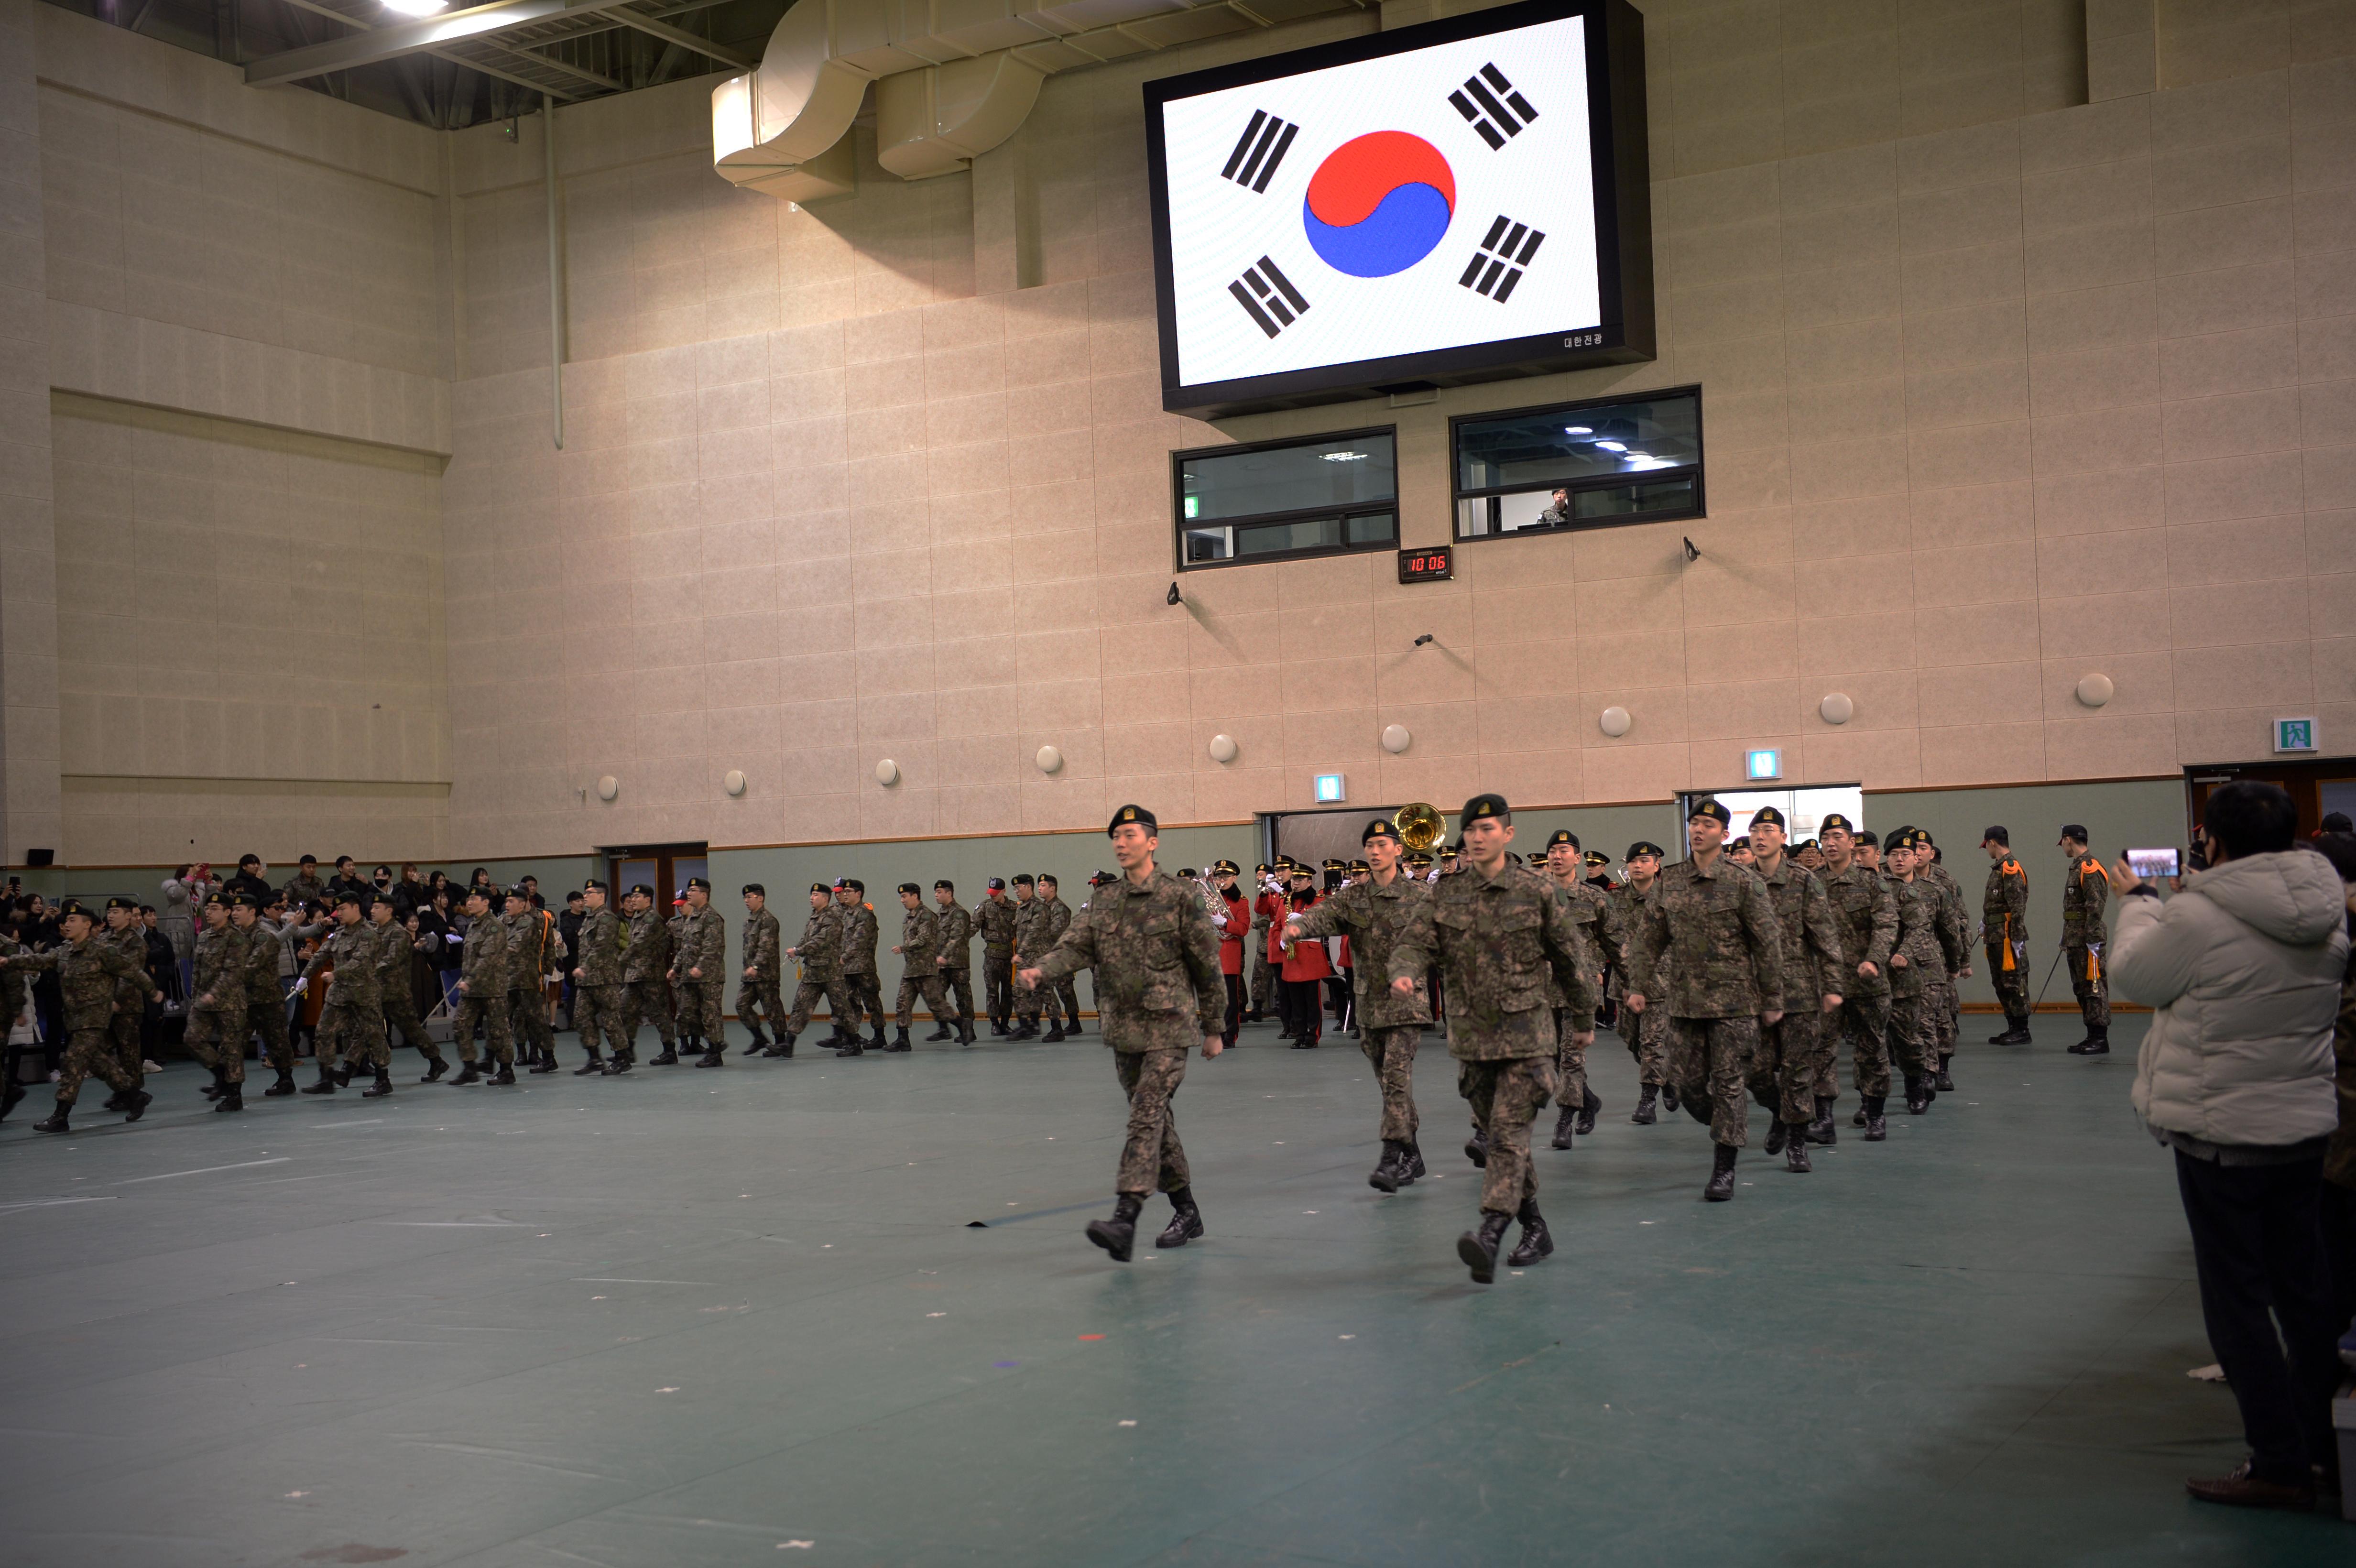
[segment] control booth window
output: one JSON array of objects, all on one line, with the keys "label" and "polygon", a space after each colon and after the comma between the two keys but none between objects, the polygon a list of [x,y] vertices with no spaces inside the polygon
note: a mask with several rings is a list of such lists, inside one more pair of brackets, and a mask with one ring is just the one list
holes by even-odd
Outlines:
[{"label": "control booth window", "polygon": [[1396,548],[1398,538],[1396,439],[1392,428],[1305,439],[1174,453],[1173,466],[1180,570]]},{"label": "control booth window", "polygon": [[1455,465],[1455,536],[1459,540],[1699,517],[1704,509],[1699,388],[1687,388],[1618,399],[1462,418],[1451,421]]}]

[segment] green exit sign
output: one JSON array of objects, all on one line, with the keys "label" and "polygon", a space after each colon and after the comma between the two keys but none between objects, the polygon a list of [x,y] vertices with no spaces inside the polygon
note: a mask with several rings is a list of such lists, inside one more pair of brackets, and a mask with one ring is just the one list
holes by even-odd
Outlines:
[{"label": "green exit sign", "polygon": [[2286,753],[2313,752],[2319,750],[2316,719],[2311,717],[2276,718],[2274,721],[2274,736],[2273,750],[2276,754]]}]

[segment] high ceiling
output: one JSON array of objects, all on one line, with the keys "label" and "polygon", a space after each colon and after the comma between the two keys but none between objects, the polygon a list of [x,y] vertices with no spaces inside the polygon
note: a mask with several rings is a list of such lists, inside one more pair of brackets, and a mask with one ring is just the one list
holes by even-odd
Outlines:
[{"label": "high ceiling", "polygon": [[545,93],[564,103],[649,87],[672,80],[754,66],[789,0],[499,0],[466,7],[464,0],[434,16],[419,19],[375,0],[50,0],[67,9],[245,68],[249,84],[310,90],[436,128],[454,129],[536,110]]}]

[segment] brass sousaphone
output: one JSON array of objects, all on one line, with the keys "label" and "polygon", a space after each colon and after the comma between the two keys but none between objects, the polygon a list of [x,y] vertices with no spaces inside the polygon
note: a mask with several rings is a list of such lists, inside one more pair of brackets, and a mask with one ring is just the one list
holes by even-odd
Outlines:
[{"label": "brass sousaphone", "polygon": [[1435,806],[1422,803],[1412,803],[1399,808],[1392,818],[1401,842],[1408,850],[1419,851],[1430,850],[1441,840],[1445,833],[1444,818]]}]

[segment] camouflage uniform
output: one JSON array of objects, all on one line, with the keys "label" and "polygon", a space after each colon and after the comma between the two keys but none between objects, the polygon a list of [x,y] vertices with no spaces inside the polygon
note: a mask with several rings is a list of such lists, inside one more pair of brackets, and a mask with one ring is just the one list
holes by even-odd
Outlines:
[{"label": "camouflage uniform", "polygon": [[278,933],[257,921],[252,927],[238,927],[245,939],[243,958],[246,990],[246,1017],[249,1027],[261,1036],[264,1056],[281,1080],[292,1076],[294,1060],[288,1024],[286,993],[281,983],[281,962],[286,949]]},{"label": "camouflage uniform", "polygon": [[1459,1061],[1458,1088],[1488,1141],[1480,1208],[1490,1213],[1512,1214],[1535,1199],[1537,1184],[1529,1150],[1530,1125],[1556,1091],[1558,1029],[1548,976],[1559,988],[1575,1030],[1591,1031],[1598,998],[1589,976],[1592,955],[1549,877],[1507,862],[1489,878],[1467,861],[1458,871],[1430,884],[1392,945],[1385,981],[1420,980],[1437,965],[1445,977],[1448,997],[1447,1033],[1451,1054]]},{"label": "camouflage uniform", "polygon": [[509,933],[501,918],[487,913],[471,921],[464,941],[460,976],[466,988],[458,993],[453,1029],[463,1061],[471,1066],[478,1061],[474,1036],[478,1024],[484,1030],[487,1052],[502,1069],[511,1069],[515,1059],[509,1024]]},{"label": "camouflage uniform", "polygon": [[[299,912],[302,904],[318,902],[327,896],[327,884],[316,875],[298,875],[285,882],[280,891],[287,896],[291,912]],[[262,903],[269,901],[257,900]]]},{"label": "camouflage uniform", "polygon": [[1370,879],[1347,886],[1297,916],[1305,937],[1350,936],[1355,973],[1355,997],[1363,1049],[1378,1082],[1382,1108],[1378,1136],[1385,1142],[1415,1146],[1420,1119],[1412,1094],[1413,1064],[1423,1029],[1430,1020],[1423,975],[1417,973],[1414,995],[1401,997],[1390,988],[1390,957],[1400,934],[1430,889],[1400,869],[1387,887]]},{"label": "camouflage uniform", "polygon": [[876,1042],[881,1043],[884,1015],[876,967],[876,952],[880,938],[878,921],[873,907],[862,899],[841,910],[841,977],[850,1000],[850,1031],[857,1035],[864,1019],[873,1019]]},{"label": "camouflage uniform", "polygon": [[[725,978],[725,923],[721,912],[708,904],[700,910],[689,908],[672,923],[677,938],[671,966],[679,1032],[702,1040],[707,1052],[724,1050],[725,1039],[721,1004]],[[701,978],[690,975],[692,968],[701,969]]]},{"label": "camouflage uniform", "polygon": [[552,922],[539,910],[528,907],[517,914],[497,916],[506,930],[508,947],[506,1004],[509,1011],[510,1041],[520,1039],[526,1043],[529,1061],[554,1062],[554,1035],[550,1018],[544,980],[558,940]]},{"label": "camouflage uniform", "polygon": [[1278,967],[1269,961],[1269,933],[1273,923],[1269,916],[1258,911],[1259,887],[1255,883],[1252,901],[1255,912],[1248,942],[1250,951],[1249,1009],[1254,1018],[1265,1017],[1271,993],[1280,976]]},{"label": "camouflage uniform", "polygon": [[2063,885],[2063,947],[2073,990],[2090,1038],[2106,1037],[2110,1013],[2107,998],[2107,978],[2103,961],[2106,934],[2104,913],[2110,891],[2106,872],[2093,855],[2075,856]]},{"label": "camouflage uniform", "polygon": [[332,965],[333,977],[326,991],[316,1038],[316,1059],[323,1072],[340,1067],[346,1075],[364,1063],[381,1069],[390,1063],[384,1039],[377,942],[373,930],[363,922],[348,926],[339,923],[303,970],[301,977],[316,985],[322,973]]},{"label": "camouflage uniform", "polygon": [[1824,993],[1847,995],[1854,966],[1846,962],[1842,931],[1822,880],[1786,853],[1772,875],[1755,870],[1765,885],[1779,923],[1786,1011],[1778,1024],[1762,1026],[1761,1048],[1754,1061],[1749,1084],[1753,1096],[1789,1127],[1797,1127],[1815,1120],[1814,1098],[1819,1083],[1832,1074],[1837,1045],[1820,1004]]},{"label": "camouflage uniform", "polygon": [[990,1021],[1002,1033],[1013,1013],[1014,989],[1012,976],[1018,907],[1009,899],[985,898],[972,912],[975,926],[984,944],[983,988]]},{"label": "camouflage uniform", "polygon": [[1910,1091],[1918,1079],[1934,1077],[1938,1070],[1935,1027],[1931,1013],[1941,984],[1969,953],[1965,934],[1954,910],[1937,885],[1918,875],[1910,880],[1888,880],[1899,915],[1896,951],[1906,958],[1906,965],[1891,968],[1890,1044]]},{"label": "camouflage uniform", "polygon": [[[1666,1012],[1649,1008],[1641,1014],[1621,1008],[1615,1027],[1638,1065],[1640,1085],[1657,1088],[1666,1084],[1671,1027]],[[1651,890],[1639,891],[1632,881],[1617,887],[1612,898],[1620,934],[1615,951],[1614,997],[1624,997],[1627,988],[1627,944],[1651,899]],[[1656,983],[1668,983],[1669,957],[1665,955],[1656,972]]]},{"label": "camouflage uniform", "polygon": [[247,934],[227,922],[217,929],[207,922],[193,939],[193,994],[189,999],[183,1041],[198,1061],[226,1084],[243,1083],[247,1002],[245,975]]},{"label": "camouflage uniform", "polygon": [[572,1020],[590,1063],[601,1061],[600,1041],[618,1059],[627,1054],[631,1040],[624,1026],[624,972],[625,926],[613,909],[603,907],[586,913],[576,934],[574,966],[579,973],[575,985]]},{"label": "camouflage uniform", "polygon": [[[758,1034],[765,1025],[773,1029],[781,1027],[787,1012],[781,993],[782,942],[780,922],[764,904],[760,911],[748,912],[743,930],[743,955],[735,1005],[739,1020]],[[743,969],[754,971],[750,976],[742,976]]]},{"label": "camouflage uniform", "polygon": [[[1747,1143],[1745,1085],[1760,1045],[1761,1016],[1784,1008],[1781,926],[1765,885],[1755,874],[1720,855],[1706,870],[1690,859],[1664,869],[1629,945],[1630,989],[1671,1014],[1674,1042],[1670,1073],[1685,1109],[1698,1119],[1702,1104],[1708,1104],[1713,1143],[1738,1150]],[[1674,966],[1665,985],[1657,965],[1665,952],[1673,955]]]},{"label": "camouflage uniform", "polygon": [[2025,870],[2008,850],[2001,860],[1992,863],[1983,899],[1983,933],[1990,977],[2009,1029],[2017,1030],[2027,1029],[2032,1002],[2028,990],[2028,891]]},{"label": "camouflage uniform", "polygon": [[659,911],[651,907],[626,918],[626,934],[622,961],[622,1036],[618,1052],[635,1059],[635,1040],[641,1022],[653,1021],[664,1053],[675,1055],[676,1035],[665,987],[665,974],[669,965],[672,944],[668,928]]},{"label": "camouflage uniform", "polygon": [[807,1028],[813,1007],[822,999],[827,1002],[838,1034],[857,1032],[856,1003],[851,999],[840,971],[843,910],[830,900],[827,905],[812,912],[794,952],[801,972],[790,1016],[783,1026],[786,1039],[796,1037]]},{"label": "camouflage uniform", "polygon": [[[1030,951],[1040,955],[1052,949],[1070,925],[1073,916],[1072,907],[1058,897],[1051,899],[1041,894],[1033,904],[1038,912]],[[1076,984],[1070,976],[1063,976],[1052,987],[1043,987],[1044,1014],[1051,1027],[1060,1025],[1068,1035],[1079,1033],[1079,1015]]]},{"label": "camouflage uniform", "polygon": [[[121,990],[134,979],[140,983],[142,1007],[152,987],[143,966],[134,965],[119,945],[94,933],[78,943],[67,942],[44,952],[21,952],[0,962],[9,971],[28,973],[53,968],[57,973],[62,997],[63,1019],[68,1039],[57,1087],[57,1106],[63,1112],[75,1105],[83,1081],[95,1075],[123,1096],[140,1095],[140,1081],[123,1068],[114,1049],[110,1029]],[[134,1110],[145,1102],[135,1098],[132,1102]]]},{"label": "camouflage uniform", "polygon": [[[1583,963],[1594,979],[1599,998],[1602,996],[1607,953],[1616,951],[1616,947],[1607,947],[1603,923],[1609,905],[1602,893],[1580,880],[1566,885],[1546,872],[1556,886],[1588,955]],[[1550,1001],[1557,1010],[1558,1042],[1557,1057],[1558,1083],[1556,1097],[1565,1122],[1587,1105],[1590,1093],[1587,1081],[1586,1047],[1577,1043],[1558,987],[1551,987]]]},{"label": "camouflage uniform", "polygon": [[936,911],[921,906],[904,913],[901,950],[904,972],[896,995],[895,1023],[903,1037],[912,1023],[914,1001],[920,993],[935,1020],[946,1020],[949,1016],[938,968],[941,921]]},{"label": "camouflage uniform", "polygon": [[[1041,940],[1046,912],[1043,901],[1036,898],[1015,903],[1013,966],[1018,969],[1033,966],[1054,944]],[[1055,987],[1043,987],[1017,992],[1014,1016],[1020,1029],[1035,1031],[1044,1009],[1052,1019],[1055,1013]]]},{"label": "camouflage uniform", "polygon": [[1125,1196],[1181,1192],[1191,1183],[1171,1104],[1184,1075],[1190,1048],[1222,1033],[1226,996],[1217,953],[1217,936],[1195,888],[1158,869],[1141,885],[1128,877],[1097,892],[1054,948],[1037,960],[1042,984],[1092,967],[1101,1029],[1130,1104],[1128,1132],[1119,1165],[1115,1191]]},{"label": "camouflage uniform", "polygon": [[1949,906],[1955,927],[1965,933],[1964,961],[1954,964],[1946,974],[1926,990],[1926,1017],[1934,1040],[1934,1058],[1943,1071],[1945,1061],[1954,1054],[1959,1036],[1960,999],[1954,975],[1969,962],[1970,925],[1965,899],[1959,882],[1938,860],[1932,859],[1917,872],[1918,879],[1931,881]]},{"label": "camouflage uniform", "polygon": [[141,1040],[146,1000],[156,987],[145,969],[146,955],[144,926],[134,918],[121,931],[103,925],[94,933],[94,940],[107,942],[138,969],[137,977],[120,981],[117,987],[117,1007],[108,1027],[118,1061],[137,1085],[144,1083],[145,1058]]},{"label": "camouflage uniform", "polygon": [[441,1063],[444,1060],[439,1048],[425,1029],[417,1010],[412,981],[412,959],[416,942],[399,919],[370,928],[377,940],[380,1003],[388,1048],[395,1032],[430,1061]]},{"label": "camouflage uniform", "polygon": [[[1845,965],[1837,991],[1845,997],[1837,1024],[1851,1053],[1853,1085],[1861,1097],[1886,1096],[1890,1088],[1889,1022],[1890,1008],[1890,956],[1898,938],[1897,907],[1890,881],[1880,873],[1853,862],[1846,872],[1825,871],[1820,877],[1839,931]],[[1825,1052],[1814,1093],[1829,1104],[1837,1098],[1836,1051]],[[1870,962],[1879,973],[1869,977],[1858,973],[1858,964]]]},{"label": "camouflage uniform", "polygon": [[972,914],[955,901],[937,911],[942,955],[940,972],[944,993],[953,1000],[956,1011],[953,1021],[969,1027],[976,1014],[970,970],[970,949],[975,929]]}]

